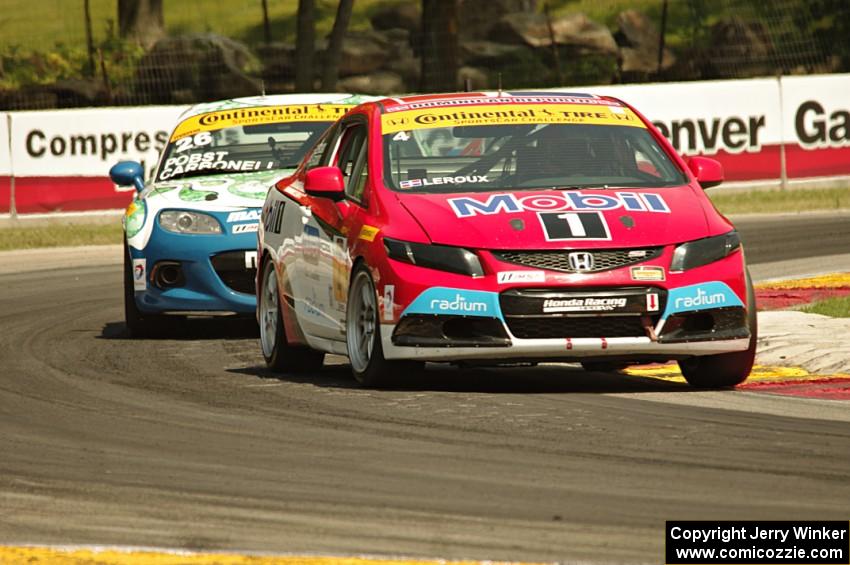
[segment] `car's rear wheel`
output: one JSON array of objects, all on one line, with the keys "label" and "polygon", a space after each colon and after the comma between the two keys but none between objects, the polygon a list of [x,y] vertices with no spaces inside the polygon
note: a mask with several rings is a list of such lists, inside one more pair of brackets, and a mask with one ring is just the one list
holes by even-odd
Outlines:
[{"label": "car's rear wheel", "polygon": [[348,354],[353,375],[360,384],[367,387],[377,387],[390,385],[398,379],[398,375],[421,369],[422,364],[410,361],[388,361],[384,358],[378,318],[378,306],[376,289],[368,268],[360,263],[354,271],[349,289],[346,317],[346,339]]},{"label": "car's rear wheel", "polygon": [[138,308],[135,298],[135,292],[133,274],[133,267],[128,246],[125,240],[124,245],[124,302],[125,324],[128,335],[133,338],[144,337],[154,337],[160,334],[164,326],[164,316],[160,315],[142,313]]},{"label": "car's rear wheel", "polygon": [[318,369],[323,365],[324,353],[303,347],[296,347],[289,344],[286,335],[282,318],[280,296],[277,283],[277,275],[274,264],[271,260],[266,259],[263,263],[260,282],[261,288],[258,305],[261,347],[264,358],[268,366],[275,371],[288,372],[304,372]]},{"label": "car's rear wheel", "polygon": [[745,351],[689,358],[678,362],[681,372],[689,384],[698,388],[726,388],[733,387],[743,382],[749,376],[754,363],[758,338],[755,294],[748,273],[747,276],[748,314],[748,323],[751,335],[748,347]]}]

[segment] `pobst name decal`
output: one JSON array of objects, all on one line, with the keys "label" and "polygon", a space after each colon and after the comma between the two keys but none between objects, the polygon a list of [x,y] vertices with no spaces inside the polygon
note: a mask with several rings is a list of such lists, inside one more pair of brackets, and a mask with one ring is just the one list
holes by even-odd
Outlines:
[{"label": "pobst name decal", "polygon": [[717,281],[676,288],[669,291],[667,305],[664,314],[664,318],[676,313],[727,307],[743,307],[744,305],[738,296],[724,283]]},{"label": "pobst name decal", "polygon": [[620,125],[636,127],[645,127],[643,123],[630,109],[619,106],[564,104],[512,104],[508,106],[488,103],[463,108],[451,107],[442,107],[399,111],[382,115],[382,126],[383,134],[390,134],[403,131],[441,127],[512,124],[575,124]]},{"label": "pobst name decal", "polygon": [[231,109],[211,112],[190,117],[179,124],[172,134],[171,142],[204,131],[211,131],[236,126],[299,121],[306,121],[333,122],[346,113],[352,106],[348,105],[320,104],[303,104],[297,105]]},{"label": "pobst name decal", "polygon": [[176,175],[194,171],[209,170],[217,170],[231,172],[249,172],[260,171],[263,165],[268,169],[272,168],[274,162],[257,160],[239,159],[229,159],[229,151],[211,151],[202,153],[197,153],[190,155],[181,155],[167,159],[163,166],[159,176],[160,181],[168,180]]},{"label": "pobst name decal", "polygon": [[479,215],[488,215],[504,213],[520,213],[524,211],[540,212],[581,211],[605,211],[619,209],[644,212],[669,213],[670,209],[661,195],[654,193],[643,193],[621,192],[610,194],[599,194],[573,191],[561,194],[541,194],[518,197],[511,193],[500,193],[488,195],[484,200],[471,196],[452,198],[447,200],[458,218],[463,218]]},{"label": "pobst name decal", "polygon": [[467,290],[443,287],[434,287],[423,292],[408,306],[402,315],[413,314],[440,314],[498,318],[502,320],[502,316],[497,293],[492,292]]},{"label": "pobst name decal", "polygon": [[485,175],[468,175],[466,176],[454,176],[438,177],[430,179],[425,178],[419,179],[412,179],[399,182],[399,187],[403,189],[440,185],[455,184],[464,184],[487,183],[491,182],[489,178]]}]

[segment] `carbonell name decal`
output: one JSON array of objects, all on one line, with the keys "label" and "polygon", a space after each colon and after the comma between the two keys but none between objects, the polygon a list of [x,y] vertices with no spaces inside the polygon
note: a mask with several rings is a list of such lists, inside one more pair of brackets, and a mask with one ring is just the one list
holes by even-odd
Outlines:
[{"label": "carbonell name decal", "polygon": [[584,193],[579,190],[562,194],[531,195],[518,197],[510,193],[489,194],[484,200],[472,196],[447,199],[458,218],[485,215],[519,213],[524,211],[539,212],[554,212],[570,210],[583,211],[600,211],[620,209],[638,212],[670,213],[670,209],[660,194],[652,193],[621,192],[610,194]]}]

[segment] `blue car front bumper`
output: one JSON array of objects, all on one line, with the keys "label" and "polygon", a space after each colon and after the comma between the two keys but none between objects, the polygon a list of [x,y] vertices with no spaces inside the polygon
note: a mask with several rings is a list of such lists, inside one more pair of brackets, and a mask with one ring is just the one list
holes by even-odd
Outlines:
[{"label": "blue car front bumper", "polygon": [[[145,313],[186,312],[231,312],[241,314],[254,314],[256,305],[256,298],[253,287],[256,270],[256,233],[229,234],[231,228],[224,220],[228,214],[215,215],[222,225],[223,233],[214,235],[180,234],[167,231],[161,228],[157,218],[147,245],[141,250],[130,247],[131,259],[144,259],[147,265],[145,291],[135,290],[135,299],[139,310]],[[181,276],[176,285],[164,285],[157,275],[157,270],[165,265],[178,265]]]}]

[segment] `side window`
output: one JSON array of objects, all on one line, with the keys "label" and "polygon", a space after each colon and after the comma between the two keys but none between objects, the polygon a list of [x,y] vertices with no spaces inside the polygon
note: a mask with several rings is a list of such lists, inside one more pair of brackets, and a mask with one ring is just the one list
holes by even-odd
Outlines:
[{"label": "side window", "polygon": [[366,156],[367,150],[366,136],[367,130],[365,125],[357,124],[348,127],[344,132],[337,160],[337,165],[343,173],[346,189],[346,194],[355,201],[361,201],[365,189],[367,176]]},{"label": "side window", "polygon": [[317,143],[313,149],[306,166],[306,171],[327,163],[329,156],[330,149],[335,146],[338,136],[338,127],[332,127]]}]

